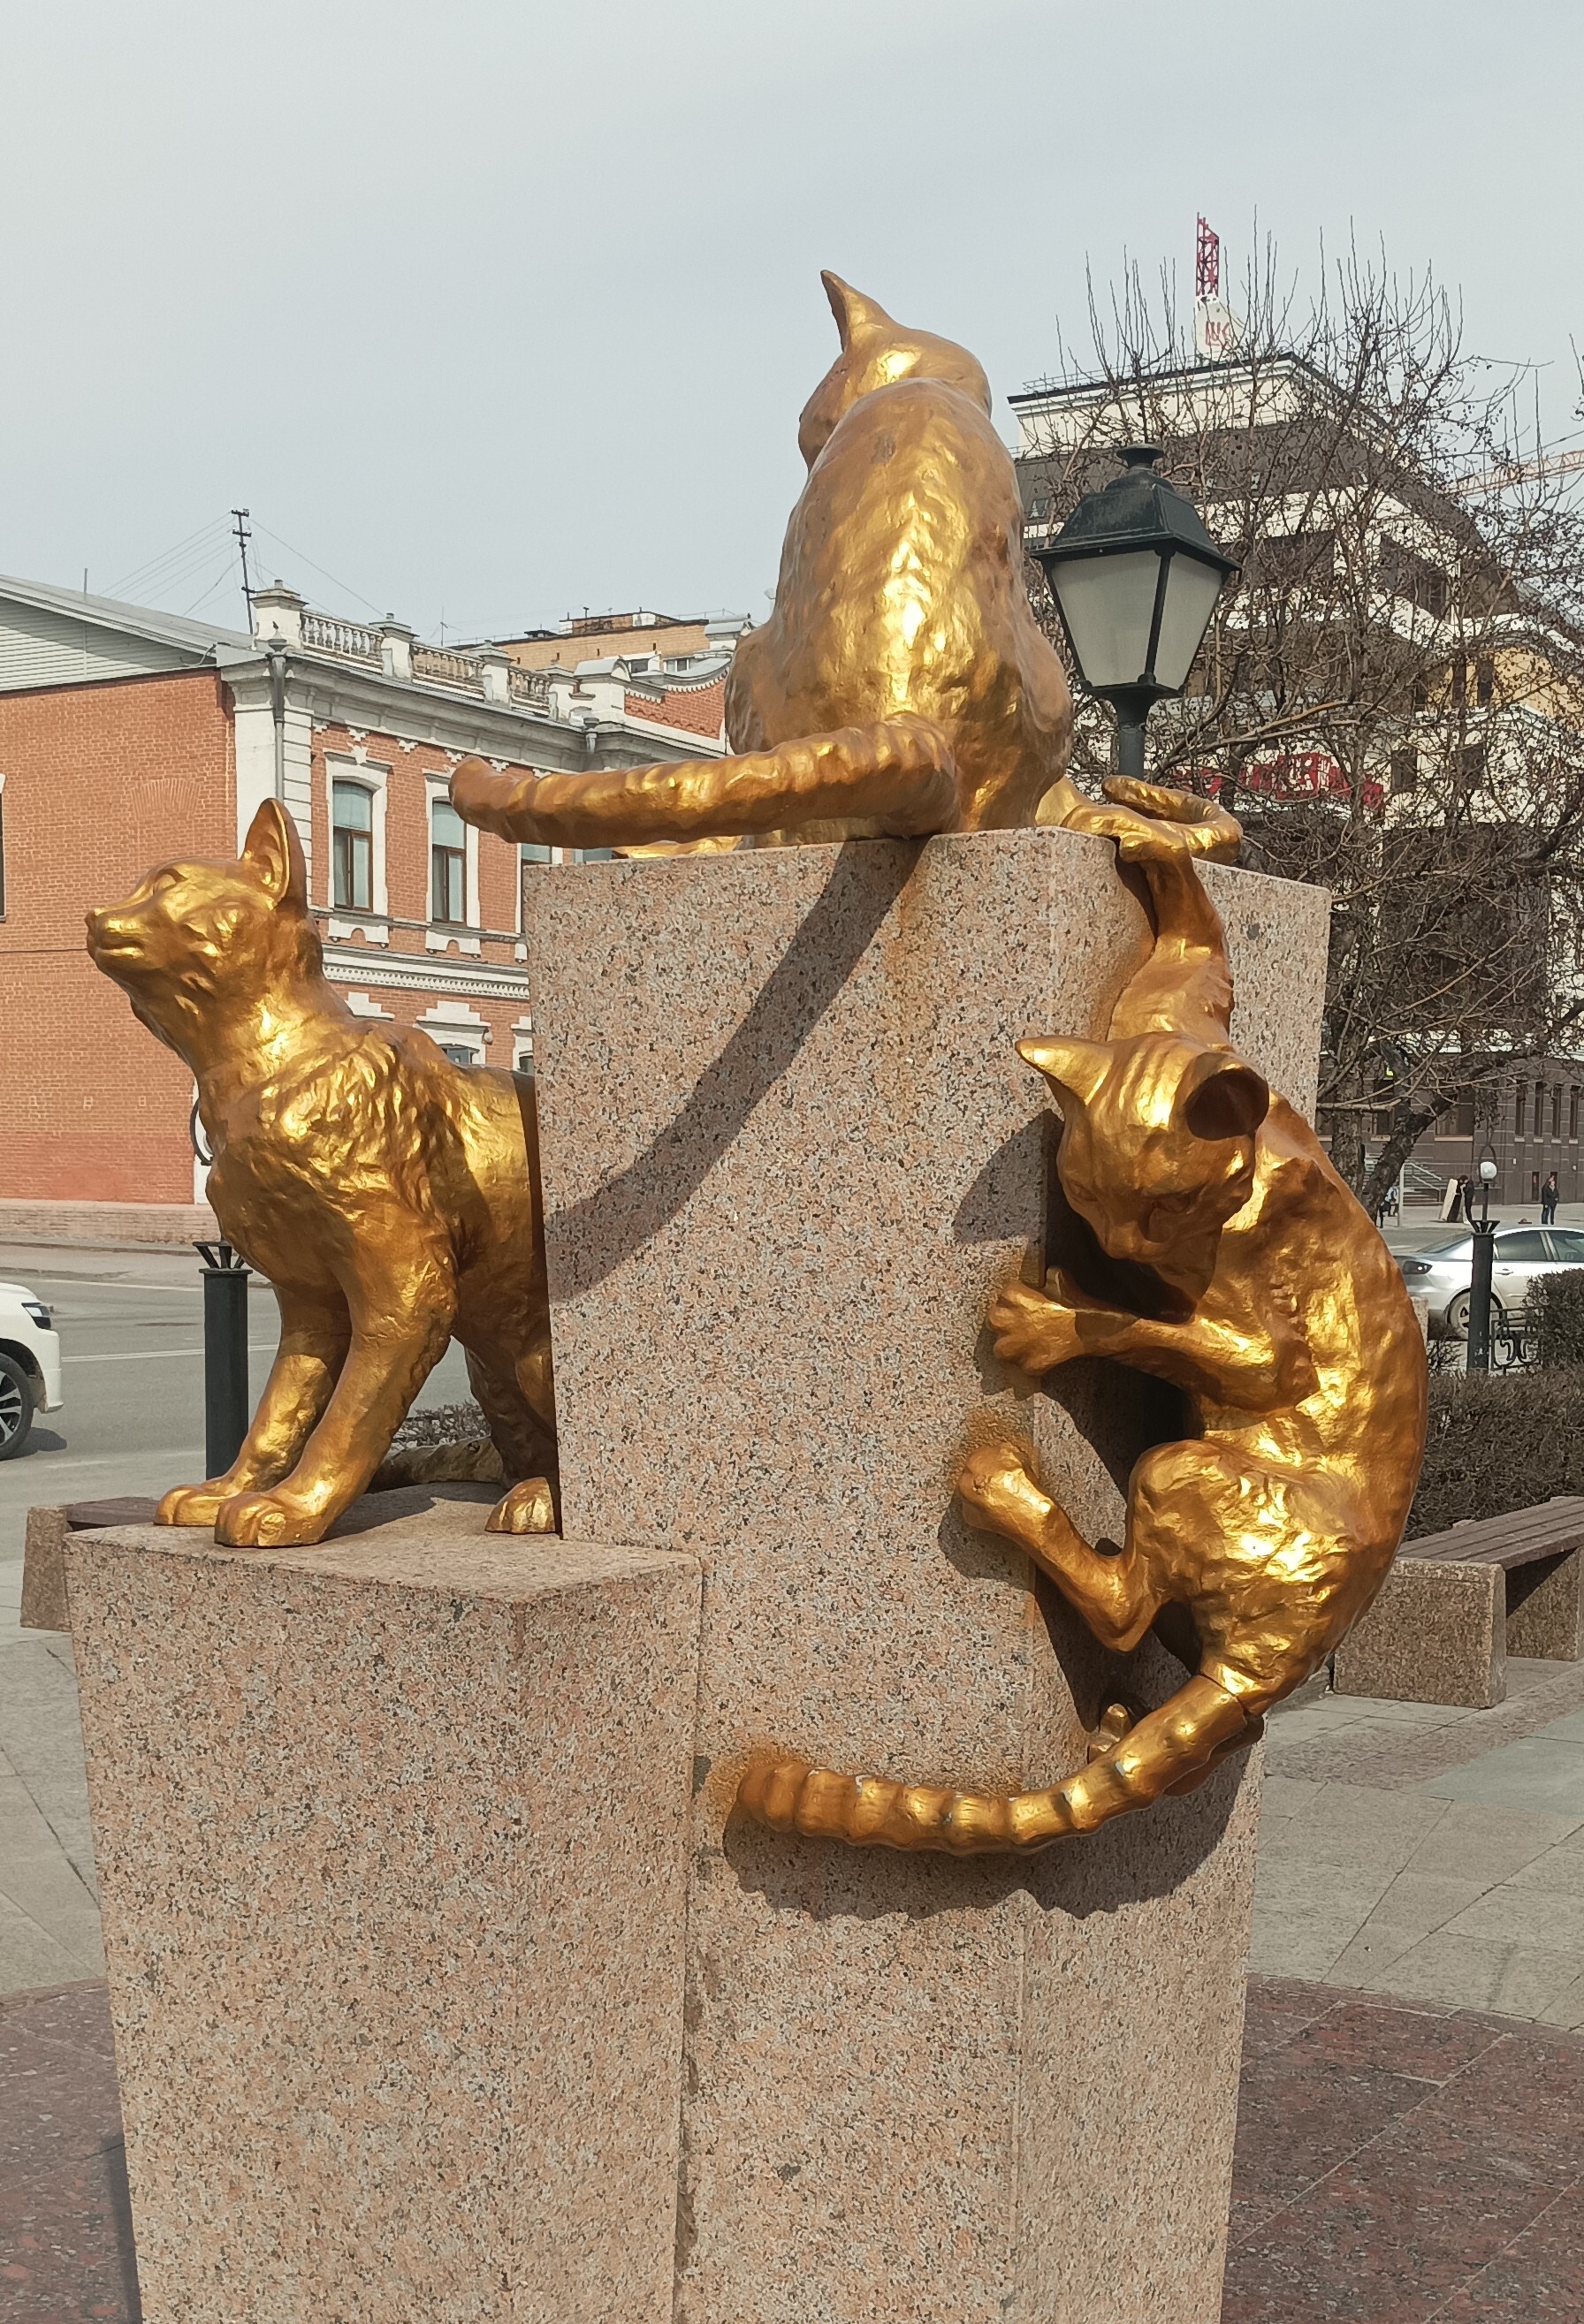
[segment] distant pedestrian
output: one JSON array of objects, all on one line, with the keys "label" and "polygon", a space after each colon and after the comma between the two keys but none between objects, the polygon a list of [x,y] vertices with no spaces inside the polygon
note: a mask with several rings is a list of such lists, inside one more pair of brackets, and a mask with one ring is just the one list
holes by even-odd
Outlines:
[{"label": "distant pedestrian", "polygon": [[1558,1175],[1554,1170],[1546,1177],[1542,1189],[1542,1226],[1549,1226],[1554,1223],[1560,1197]]},{"label": "distant pedestrian", "polygon": [[1465,1175],[1460,1180],[1459,1185],[1461,1212],[1464,1220],[1472,1226],[1474,1222],[1474,1181],[1471,1176]]}]

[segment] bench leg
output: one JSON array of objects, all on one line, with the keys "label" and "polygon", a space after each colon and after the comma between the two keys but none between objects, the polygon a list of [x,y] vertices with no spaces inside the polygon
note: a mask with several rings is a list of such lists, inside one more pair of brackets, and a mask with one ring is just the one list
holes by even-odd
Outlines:
[{"label": "bench leg", "polygon": [[1573,1661],[1580,1658],[1580,1582],[1584,1555],[1576,1550],[1514,1569],[1506,1577],[1506,1641],[1509,1653],[1524,1657]]},{"label": "bench leg", "polygon": [[1505,1698],[1505,1575],[1499,1566],[1399,1556],[1375,1602],[1336,1652],[1332,1683],[1339,1693],[1479,1708],[1490,1708]]}]

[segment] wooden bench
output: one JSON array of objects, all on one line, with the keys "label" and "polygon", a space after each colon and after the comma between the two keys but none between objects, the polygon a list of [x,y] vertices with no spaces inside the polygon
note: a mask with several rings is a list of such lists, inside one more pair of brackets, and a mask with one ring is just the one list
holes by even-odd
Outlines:
[{"label": "wooden bench", "polygon": [[1336,1653],[1331,1685],[1338,1692],[1479,1708],[1490,1708],[1506,1697],[1506,1655],[1576,1662],[1581,1652],[1581,1583],[1584,1569],[1584,1497],[1558,1497],[1542,1505],[1488,1519],[1461,1521],[1445,1532],[1404,1543],[1376,1602]]},{"label": "wooden bench", "polygon": [[27,1513],[20,1627],[61,1632],[69,1628],[65,1575],[64,1545],[68,1533],[152,1522],[156,1503],[152,1498],[124,1497],[69,1505],[33,1507]]}]

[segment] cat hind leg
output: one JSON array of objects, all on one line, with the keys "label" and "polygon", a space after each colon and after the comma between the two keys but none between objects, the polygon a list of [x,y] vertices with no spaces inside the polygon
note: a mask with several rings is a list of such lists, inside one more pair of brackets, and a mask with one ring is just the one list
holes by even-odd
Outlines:
[{"label": "cat hind leg", "polygon": [[770,834],[831,823],[866,825],[886,836],[923,836],[954,827],[960,809],[956,765],[947,733],[934,721],[904,713],[871,725],[848,727],[722,759],[561,774],[507,776],[472,758],[462,761],[452,777],[451,801],[465,820],[519,843],[580,847],[636,845]]}]

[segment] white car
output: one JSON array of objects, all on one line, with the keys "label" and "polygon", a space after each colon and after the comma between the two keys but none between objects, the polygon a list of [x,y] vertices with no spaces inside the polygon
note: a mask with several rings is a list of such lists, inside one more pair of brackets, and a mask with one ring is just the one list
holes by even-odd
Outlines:
[{"label": "white car", "polygon": [[60,1349],[51,1309],[23,1285],[0,1280],[0,1461],[21,1453],[28,1442],[36,1411],[56,1411],[61,1405]]}]

